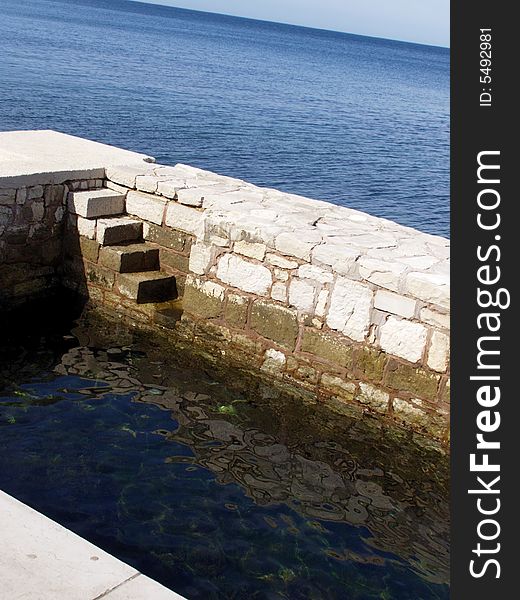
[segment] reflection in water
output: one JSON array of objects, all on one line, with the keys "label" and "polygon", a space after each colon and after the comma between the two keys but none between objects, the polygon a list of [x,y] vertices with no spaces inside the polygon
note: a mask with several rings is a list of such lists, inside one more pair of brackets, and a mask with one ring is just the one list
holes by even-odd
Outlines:
[{"label": "reflection in water", "polygon": [[395,432],[383,431],[377,422],[334,415],[318,404],[302,404],[263,387],[236,381],[218,382],[200,366],[183,364],[192,360],[137,333],[89,316],[70,334],[48,337],[7,349],[0,372],[0,486],[190,598],[391,599],[448,598],[449,541],[446,458],[403,441]]}]

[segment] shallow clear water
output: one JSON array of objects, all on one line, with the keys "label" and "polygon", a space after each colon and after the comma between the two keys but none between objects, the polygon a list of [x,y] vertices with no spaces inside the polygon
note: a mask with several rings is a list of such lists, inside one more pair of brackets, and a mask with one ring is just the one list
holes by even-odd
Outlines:
[{"label": "shallow clear water", "polygon": [[50,128],[145,152],[166,163],[184,162],[265,185],[359,209],[429,232],[448,236],[449,228],[449,51],[445,49],[208,14],[118,0],[80,0],[72,2],[37,0],[1,0],[0,39],[2,98],[0,105],[0,129],[39,129]]},{"label": "shallow clear water", "polygon": [[339,416],[318,404],[304,404],[251,381],[239,381],[232,373],[226,382],[205,365],[139,333],[90,314],[74,326],[48,324],[48,331],[6,337],[0,353],[0,489],[8,492],[192,600],[205,599],[370,600],[374,599],[423,600],[448,598],[449,543],[447,486],[448,461],[429,449],[412,444],[401,434],[383,429],[376,421]]}]

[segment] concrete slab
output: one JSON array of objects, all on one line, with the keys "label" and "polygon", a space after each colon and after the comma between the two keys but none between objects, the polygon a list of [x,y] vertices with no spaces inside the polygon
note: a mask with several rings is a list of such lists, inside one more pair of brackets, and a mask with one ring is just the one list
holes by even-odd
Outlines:
[{"label": "concrete slab", "polygon": [[112,600],[184,600],[180,596],[141,574],[135,569],[129,566],[12,497],[0,491],[0,597],[11,600],[95,600],[106,597]]},{"label": "concrete slab", "polygon": [[61,183],[69,179],[104,178],[105,168],[110,166],[143,164],[143,162],[154,162],[154,158],[146,155],[50,130],[41,130],[37,131],[20,131],[0,132],[0,188],[20,187],[26,185]]}]

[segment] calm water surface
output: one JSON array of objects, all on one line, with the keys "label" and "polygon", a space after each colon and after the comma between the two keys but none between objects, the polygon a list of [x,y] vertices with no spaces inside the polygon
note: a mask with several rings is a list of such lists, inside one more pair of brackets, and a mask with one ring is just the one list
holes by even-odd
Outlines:
[{"label": "calm water surface", "polygon": [[439,600],[449,598],[448,460],[375,423],[338,415],[317,404],[302,404],[253,382],[223,381],[210,369],[137,333],[92,314],[83,317],[78,324],[48,324],[48,331],[6,335],[0,353],[0,487],[91,541],[192,600],[377,600]]},{"label": "calm water surface", "polygon": [[183,162],[250,181],[356,208],[426,231],[448,236],[449,224],[449,51],[445,49],[229,17],[117,0],[0,0],[0,88],[0,130],[50,128],[151,154],[163,163]]}]

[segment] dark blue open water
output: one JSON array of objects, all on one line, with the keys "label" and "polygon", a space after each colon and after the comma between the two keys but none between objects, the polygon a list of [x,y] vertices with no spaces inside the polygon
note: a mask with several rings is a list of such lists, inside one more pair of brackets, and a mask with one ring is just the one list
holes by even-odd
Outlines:
[{"label": "dark blue open water", "polygon": [[305,404],[251,381],[244,381],[229,373],[223,380],[210,365],[198,362],[184,352],[93,314],[84,316],[78,324],[46,322],[47,332],[36,328],[23,335],[18,324],[31,321],[25,316],[9,333],[4,326],[0,360],[0,488],[25,502],[191,600],[446,600],[449,596],[449,547],[448,460],[427,447],[414,444],[402,433],[384,428],[379,422],[337,415],[316,402]]},{"label": "dark blue open water", "polygon": [[0,0],[0,130],[50,128],[148,153],[165,163],[184,162],[265,185],[356,208],[432,233],[449,235],[449,51],[445,49],[116,0]]}]

